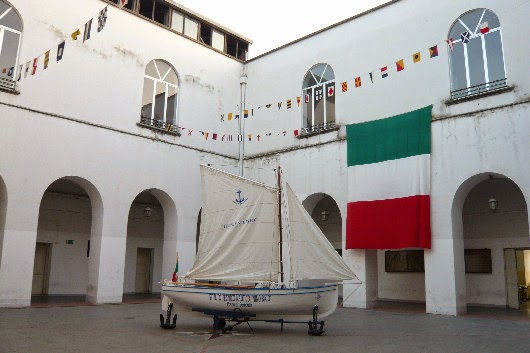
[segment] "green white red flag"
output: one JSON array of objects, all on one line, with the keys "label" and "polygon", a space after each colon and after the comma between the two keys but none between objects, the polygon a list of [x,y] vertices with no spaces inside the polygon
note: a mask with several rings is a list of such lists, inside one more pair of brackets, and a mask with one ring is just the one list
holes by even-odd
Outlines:
[{"label": "green white red flag", "polygon": [[347,136],[348,186],[348,199],[346,229],[346,249],[382,249],[431,248],[430,213],[430,185],[431,115],[432,105],[414,111],[384,119],[348,125],[346,128]]}]

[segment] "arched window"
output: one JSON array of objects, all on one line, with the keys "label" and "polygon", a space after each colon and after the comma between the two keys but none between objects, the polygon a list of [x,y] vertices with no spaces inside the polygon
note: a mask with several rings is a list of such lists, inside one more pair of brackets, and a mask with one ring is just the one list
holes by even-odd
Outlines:
[{"label": "arched window", "polygon": [[303,83],[303,90],[302,95],[303,103],[303,134],[335,127],[335,80],[334,73],[331,67],[327,64],[322,63],[314,66],[306,73]]},{"label": "arched window", "polygon": [[0,0],[0,83],[0,87],[7,89],[14,90],[14,81],[17,76],[18,69],[17,68],[22,29],[22,21],[15,9],[4,0]]},{"label": "arched window", "polygon": [[500,23],[497,16],[491,11],[486,9],[476,9],[461,16],[452,26],[449,33],[449,37],[453,42],[453,48],[450,52],[451,78],[451,99],[457,99],[504,87],[506,86],[506,78],[502,40]]},{"label": "arched window", "polygon": [[144,82],[141,115],[141,124],[169,131],[177,132],[176,121],[177,123],[178,77],[176,72],[167,62],[160,60],[153,60],[147,64],[144,77]]}]

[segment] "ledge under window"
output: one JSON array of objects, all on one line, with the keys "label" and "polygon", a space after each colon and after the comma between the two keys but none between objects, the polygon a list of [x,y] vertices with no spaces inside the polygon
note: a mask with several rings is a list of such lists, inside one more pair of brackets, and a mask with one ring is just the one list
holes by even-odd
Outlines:
[{"label": "ledge under window", "polygon": [[178,127],[176,125],[172,124],[162,121],[154,119],[147,118],[142,116],[139,123],[137,123],[138,126],[145,127],[154,130],[158,132],[164,133],[176,136],[182,136],[178,131]]},{"label": "ledge under window", "polygon": [[335,131],[339,130],[340,126],[335,124],[335,122],[332,122],[328,123],[324,123],[316,125],[309,127],[305,127],[301,129],[301,133],[296,137],[299,138],[305,138],[321,134]]},{"label": "ledge under window", "polygon": [[506,78],[499,80],[474,86],[467,88],[454,91],[451,92],[451,97],[447,102],[446,100],[446,105],[450,105],[481,98],[488,96],[502,93],[513,90],[513,87],[507,86],[507,79]]}]

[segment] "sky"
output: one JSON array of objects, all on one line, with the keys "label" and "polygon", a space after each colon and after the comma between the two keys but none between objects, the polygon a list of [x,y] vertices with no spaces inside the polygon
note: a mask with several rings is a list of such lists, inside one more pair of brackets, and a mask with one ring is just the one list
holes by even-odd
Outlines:
[{"label": "sky", "polygon": [[282,1],[276,0],[263,1],[241,0],[173,0],[176,2],[253,41],[249,49],[249,59],[261,54],[350,17],[388,1],[389,0],[329,0],[325,1],[319,0],[286,0]]}]

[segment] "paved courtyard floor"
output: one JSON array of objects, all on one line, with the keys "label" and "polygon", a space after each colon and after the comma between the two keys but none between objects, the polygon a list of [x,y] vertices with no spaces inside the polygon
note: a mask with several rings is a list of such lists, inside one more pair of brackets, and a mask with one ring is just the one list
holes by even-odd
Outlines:
[{"label": "paved courtyard floor", "polygon": [[340,308],[331,316],[326,319],[325,332],[321,337],[308,336],[306,324],[285,324],[283,333],[277,323],[252,322],[253,334],[245,324],[239,326],[230,334],[220,334],[211,330],[212,319],[200,313],[187,311],[177,307],[178,318],[176,330],[163,330],[159,326],[160,303],[148,302],[97,305],[32,307],[19,309],[0,308],[0,353],[92,353],[114,352],[140,353],[190,352],[203,353],[226,352],[274,352],[305,353],[310,352],[407,353],[496,352],[501,353],[514,352],[521,353],[530,352],[530,318],[526,315],[512,315],[507,311],[478,311],[459,317],[426,314],[411,307],[404,309],[400,306],[385,305],[369,310]]}]

